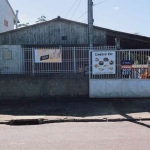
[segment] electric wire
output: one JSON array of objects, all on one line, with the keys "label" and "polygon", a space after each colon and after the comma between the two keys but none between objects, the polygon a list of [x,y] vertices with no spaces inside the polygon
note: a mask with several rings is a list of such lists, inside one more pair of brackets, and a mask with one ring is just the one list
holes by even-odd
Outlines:
[{"label": "electric wire", "polygon": [[77,7],[76,8],[71,18],[69,19],[72,19],[76,12],[81,2],[81,0],[80,0]]},{"label": "electric wire", "polygon": [[94,7],[98,5],[107,1],[109,0],[105,0],[103,1],[102,1],[93,5]]},{"label": "electric wire", "polygon": [[77,2],[79,0],[76,0],[69,10],[65,16],[66,18],[67,16],[74,6]]},{"label": "electric wire", "polygon": [[[105,2],[109,0],[105,0],[98,3],[94,4],[93,3],[93,7],[97,7],[96,6]],[[87,14],[88,11],[87,11],[84,13],[77,19],[75,20],[77,21],[81,18],[86,14]],[[81,22],[85,22],[85,19],[84,21]],[[86,20],[87,21],[87,18]]]},{"label": "electric wire", "polygon": [[81,22],[86,23],[87,19]]},{"label": "electric wire", "polygon": [[87,15],[87,10],[86,12],[82,14],[79,18],[76,19],[76,21],[83,17],[86,13]]}]

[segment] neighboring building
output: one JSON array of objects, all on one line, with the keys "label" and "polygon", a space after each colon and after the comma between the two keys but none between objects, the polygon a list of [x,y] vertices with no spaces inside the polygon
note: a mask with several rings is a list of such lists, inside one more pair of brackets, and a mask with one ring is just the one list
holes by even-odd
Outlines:
[{"label": "neighboring building", "polygon": [[0,0],[0,33],[5,32],[11,30],[15,29],[14,28],[15,20],[15,14],[8,0]]}]

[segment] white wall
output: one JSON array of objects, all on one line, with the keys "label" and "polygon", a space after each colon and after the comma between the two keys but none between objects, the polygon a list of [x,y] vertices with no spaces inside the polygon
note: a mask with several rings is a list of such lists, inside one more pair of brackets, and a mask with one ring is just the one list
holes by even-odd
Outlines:
[{"label": "white wall", "polygon": [[[8,0],[0,0],[0,33],[3,32],[8,31],[14,29],[14,24],[15,16],[12,10],[7,1]],[[8,27],[4,25],[4,19],[8,21]]]},{"label": "white wall", "polygon": [[90,79],[90,89],[89,87],[90,98],[149,98],[150,96],[150,80],[148,79]]}]

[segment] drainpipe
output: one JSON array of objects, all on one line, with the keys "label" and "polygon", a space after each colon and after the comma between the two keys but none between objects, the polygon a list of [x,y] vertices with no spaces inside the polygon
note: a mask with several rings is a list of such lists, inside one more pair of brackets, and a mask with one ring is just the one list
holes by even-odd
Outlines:
[{"label": "drainpipe", "polygon": [[18,12],[20,11],[16,10],[16,30],[18,27]]}]

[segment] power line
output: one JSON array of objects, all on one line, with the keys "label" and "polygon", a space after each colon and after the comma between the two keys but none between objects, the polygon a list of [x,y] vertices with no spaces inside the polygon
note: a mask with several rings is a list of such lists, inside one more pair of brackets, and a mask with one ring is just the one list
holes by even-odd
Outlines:
[{"label": "power line", "polygon": [[87,19],[81,22],[85,23],[87,22]]},{"label": "power line", "polygon": [[74,6],[77,2],[79,0],[76,0],[69,10],[65,16],[66,18],[67,16]]},{"label": "power line", "polygon": [[[96,6],[105,2],[109,0],[105,0],[103,1],[102,1],[93,5],[93,7],[97,7]],[[78,18],[75,20],[77,21],[81,18],[86,14],[87,14],[87,11],[84,13]]]},{"label": "power line", "polygon": [[80,0],[77,7],[76,8],[71,18],[69,19],[72,19],[78,8],[81,2],[81,0]]},{"label": "power line", "polygon": [[76,22],[78,20],[86,14],[87,14],[87,11],[81,15],[77,20],[76,18]]},{"label": "power line", "polygon": [[93,5],[94,7],[98,5],[107,1],[109,0],[105,0],[103,1],[102,1]]}]

